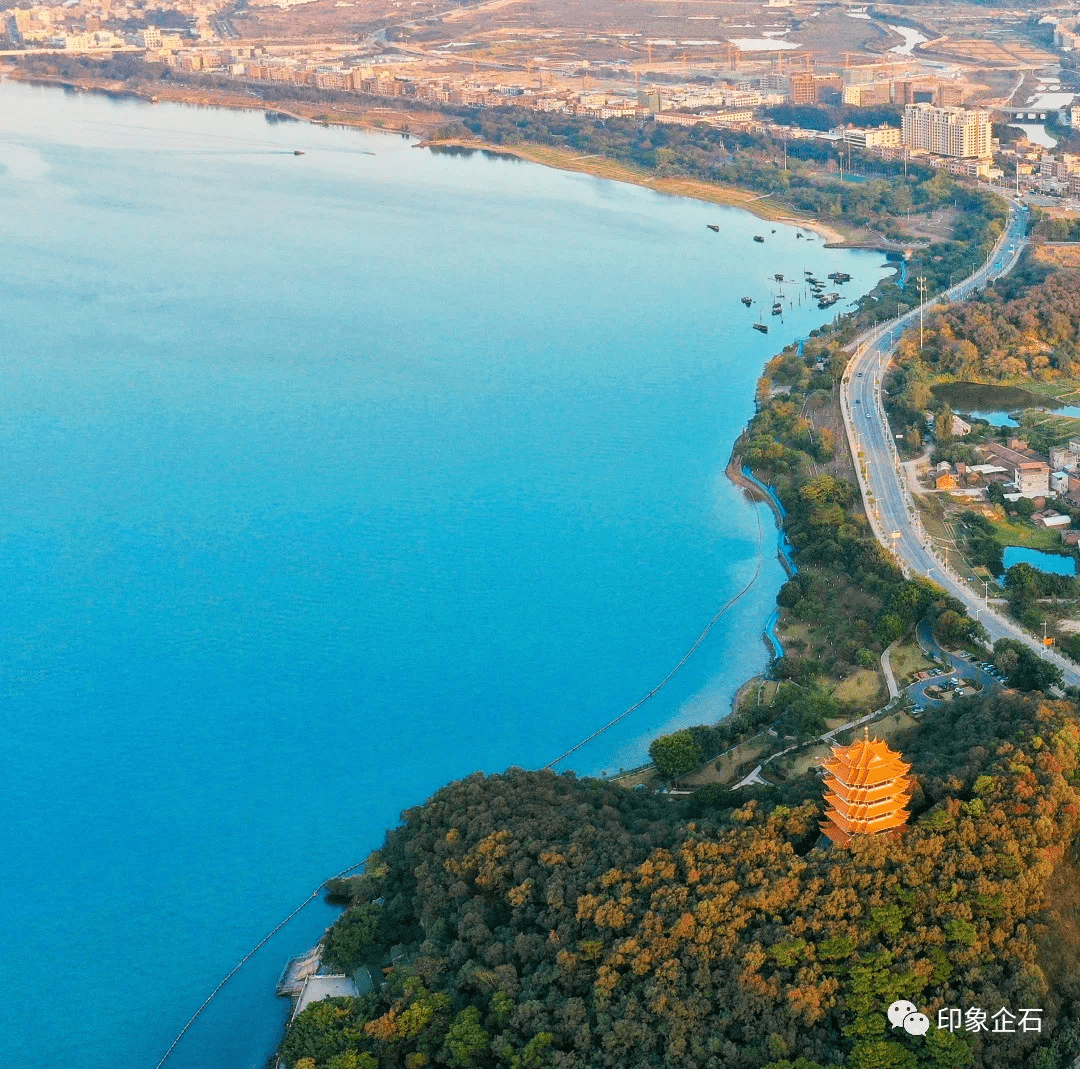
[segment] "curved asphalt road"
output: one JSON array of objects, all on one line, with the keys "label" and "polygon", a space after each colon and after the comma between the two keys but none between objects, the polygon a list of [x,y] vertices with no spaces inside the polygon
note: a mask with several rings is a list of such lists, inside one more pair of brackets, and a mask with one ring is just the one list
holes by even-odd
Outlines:
[{"label": "curved asphalt road", "polygon": [[[926,575],[962,602],[986,629],[992,642],[1005,637],[1019,640],[1062,668],[1066,685],[1080,685],[1080,669],[1055,650],[1049,649],[984,602],[983,596],[953,572],[937,554],[923,528],[901,470],[899,458],[881,401],[881,375],[890,362],[897,342],[904,331],[918,324],[918,307],[897,320],[868,331],[856,340],[856,355],[850,363],[841,390],[841,408],[867,514],[877,539],[896,555],[907,575]],[[1010,200],[1008,224],[992,255],[984,266],[933,302],[962,299],[1014,267],[1026,243],[1027,207]]]},{"label": "curved asphalt road", "polygon": [[914,683],[907,688],[906,693],[918,707],[943,704],[937,699],[931,698],[926,694],[927,689],[953,676],[974,680],[981,687],[984,694],[992,693],[1001,688],[1002,683],[974,661],[943,649],[934,637],[928,622],[924,620],[919,623],[916,630],[918,642],[923,649],[933,656],[943,660],[951,666],[951,671],[936,674],[930,678]]}]

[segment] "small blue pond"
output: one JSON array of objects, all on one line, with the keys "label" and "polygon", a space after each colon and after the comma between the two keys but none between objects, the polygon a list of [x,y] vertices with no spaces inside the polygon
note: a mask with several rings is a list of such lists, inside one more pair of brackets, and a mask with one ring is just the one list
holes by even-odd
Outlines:
[{"label": "small blue pond", "polygon": [[1041,571],[1055,574],[1072,575],[1076,573],[1076,559],[1071,556],[1065,556],[1023,547],[1013,546],[1005,546],[1003,552],[1003,562],[1006,569],[1018,563],[1026,563]]},{"label": "small blue pond", "polygon": [[[1012,417],[1008,411],[978,410],[973,410],[965,414],[979,418],[986,419],[992,426],[1019,426],[1018,421]],[[1051,411],[1056,415],[1080,418],[1080,407],[1074,406],[1066,406],[1055,409],[1040,409],[1040,411]]]},{"label": "small blue pond", "polygon": [[1018,426],[1018,421],[1011,417],[1009,413],[1004,411],[972,411],[966,414],[979,418],[986,419],[992,426]]}]

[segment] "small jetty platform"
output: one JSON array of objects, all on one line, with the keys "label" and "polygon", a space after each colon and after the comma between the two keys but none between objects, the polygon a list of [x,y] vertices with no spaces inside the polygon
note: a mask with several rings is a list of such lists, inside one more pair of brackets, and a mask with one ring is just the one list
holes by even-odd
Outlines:
[{"label": "small jetty platform", "polygon": [[360,966],[351,976],[343,973],[332,973],[322,965],[321,958],[322,946],[321,942],[303,955],[289,959],[279,979],[276,990],[277,996],[290,998],[293,1002],[293,1008],[289,1018],[290,1022],[310,1004],[330,998],[362,995],[374,990],[375,984],[368,966]]},{"label": "small jetty platform", "polygon": [[320,947],[316,946],[303,955],[289,959],[277,983],[276,994],[280,997],[298,998],[307,980],[318,972],[320,964]]}]

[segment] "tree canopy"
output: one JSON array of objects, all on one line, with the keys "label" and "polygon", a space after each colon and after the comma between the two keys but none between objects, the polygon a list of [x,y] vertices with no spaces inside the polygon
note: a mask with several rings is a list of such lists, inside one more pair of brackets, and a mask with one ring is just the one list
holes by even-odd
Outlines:
[{"label": "tree canopy", "polygon": [[[819,846],[820,780],[810,774],[783,787],[701,791],[685,804],[575,776],[517,771],[459,781],[407,813],[376,854],[337,928],[366,927],[370,895],[381,899],[374,944],[357,942],[349,966],[384,963],[389,946],[405,943],[413,963],[394,967],[382,988],[367,997],[314,1004],[293,1022],[281,1051],[288,1069],[370,1069],[435,1065],[517,1069],[647,1066],[698,1069],[809,1069],[817,1067],[1065,1067],[1080,1051],[1075,960],[1062,950],[1069,938],[1039,941],[1053,919],[1051,881],[1074,876],[1072,846],[1080,814],[1080,730],[1074,704],[1012,693],[952,703],[894,742],[912,764],[911,824],[894,837],[859,837],[846,849]],[[931,1016],[944,1006],[1043,1007],[1043,1031],[1009,1038],[932,1031],[924,1038],[897,1036],[885,1020],[885,1008],[902,996]]]}]

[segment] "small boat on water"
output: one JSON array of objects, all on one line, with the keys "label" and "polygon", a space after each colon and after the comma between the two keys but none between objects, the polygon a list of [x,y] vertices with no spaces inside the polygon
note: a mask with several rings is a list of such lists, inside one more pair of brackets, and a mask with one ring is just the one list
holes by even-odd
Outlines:
[{"label": "small boat on water", "polygon": [[772,315],[782,315],[782,305],[780,301],[775,301],[772,306]]},{"label": "small boat on water", "polygon": [[293,150],[294,157],[295,156],[301,156],[305,154],[306,153],[302,150]]},{"label": "small boat on water", "polygon": [[773,277],[776,281],[780,282],[784,282],[784,277],[782,273],[776,273]]},{"label": "small boat on water", "polygon": [[753,240],[759,243],[764,243],[764,237],[760,235],[754,235]]},{"label": "small boat on water", "polygon": [[753,323],[753,329],[763,333],[768,333],[768,326],[761,322]]},{"label": "small boat on water", "polygon": [[719,232],[719,226],[714,224],[706,224],[707,228],[714,232]]},{"label": "small boat on water", "polygon": [[741,302],[747,307],[751,306],[753,302],[751,297],[745,296],[741,298]]},{"label": "small boat on water", "polygon": [[837,271],[831,273],[827,276],[829,279],[841,284],[851,280],[851,275],[846,273]]}]

